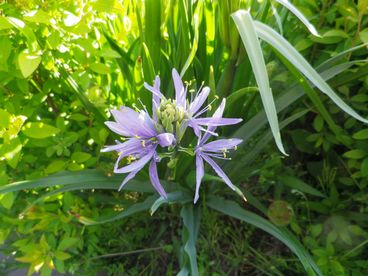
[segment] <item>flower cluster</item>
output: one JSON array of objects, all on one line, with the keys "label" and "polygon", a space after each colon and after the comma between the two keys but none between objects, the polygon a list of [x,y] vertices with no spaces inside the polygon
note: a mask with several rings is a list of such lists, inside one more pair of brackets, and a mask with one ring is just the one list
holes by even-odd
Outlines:
[{"label": "flower cluster", "polygon": [[[173,152],[179,148],[183,148],[180,143],[188,127],[192,129],[198,140],[196,147],[192,150],[196,157],[196,187],[194,200],[195,204],[199,197],[199,189],[204,173],[204,161],[209,164],[231,189],[236,190],[233,184],[213,158],[228,159],[226,153],[241,143],[242,139],[221,139],[210,142],[207,141],[213,136],[217,136],[216,129],[219,126],[238,124],[242,119],[230,118],[222,118],[226,102],[224,98],[220,105],[211,117],[201,117],[211,109],[211,103],[203,107],[209,95],[210,91],[209,87],[204,87],[199,90],[191,101],[187,101],[187,89],[184,85],[177,71],[173,69],[172,74],[175,90],[175,99],[167,99],[160,90],[160,79],[157,75],[153,87],[145,82],[144,87],[152,93],[152,105],[153,113],[151,118],[146,109],[136,110],[123,106],[118,110],[110,110],[115,120],[104,123],[114,132],[125,137],[124,142],[116,141],[115,145],[106,146],[101,152],[116,151],[119,155],[114,167],[114,173],[128,173],[121,185],[119,190],[130,180],[148,163],[150,179],[154,188],[163,198],[167,197],[158,177],[157,164],[162,158],[161,151]],[[125,160],[125,166],[119,167],[122,160]]]}]

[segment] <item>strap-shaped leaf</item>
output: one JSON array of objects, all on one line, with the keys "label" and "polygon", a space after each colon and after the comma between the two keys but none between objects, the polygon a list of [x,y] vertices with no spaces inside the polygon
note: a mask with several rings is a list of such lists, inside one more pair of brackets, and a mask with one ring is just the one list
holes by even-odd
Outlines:
[{"label": "strap-shaped leaf", "polygon": [[93,219],[81,216],[78,219],[80,222],[86,225],[91,225],[102,224],[118,220],[132,215],[138,212],[146,211],[149,210],[154,201],[157,199],[157,195],[152,195],[154,196],[149,196],[146,200],[142,202],[136,203],[132,205],[120,212],[116,215],[108,217],[104,217],[97,219]]},{"label": "strap-shaped leaf", "polygon": [[292,13],[308,28],[309,32],[315,36],[319,36],[318,32],[317,31],[313,25],[308,20],[294,5],[287,0],[275,0],[289,10]]},{"label": "strap-shaped leaf", "polygon": [[[245,141],[249,139],[267,123],[267,119],[264,111],[260,111],[248,121],[241,126],[232,136],[241,138]],[[300,83],[292,86],[289,90],[280,96],[275,100],[276,107],[277,113],[281,112],[304,95],[304,90],[300,87]],[[320,72],[320,74],[325,81],[341,73],[357,63],[353,61],[334,66],[324,71]],[[244,143],[239,146],[241,147],[245,145]],[[311,85],[313,88],[314,86],[312,83]],[[332,60],[332,58],[328,60]]]},{"label": "strap-shaped leaf", "polygon": [[150,211],[151,215],[153,215],[160,206],[165,203],[170,204],[175,203],[179,203],[184,204],[189,202],[192,201],[192,197],[188,194],[181,191],[176,191],[178,192],[168,193],[166,199],[162,197],[162,196],[155,201],[152,205]]},{"label": "strap-shaped leaf", "polygon": [[182,254],[181,269],[178,275],[188,275],[190,270],[191,275],[195,276],[199,275],[198,272],[196,253],[196,249],[195,246],[199,230],[201,214],[197,204],[197,206],[191,203],[183,205],[182,209],[180,214],[183,220],[183,240],[184,244],[183,248],[182,248],[185,254]]},{"label": "strap-shaped leaf", "polygon": [[272,93],[269,82],[269,79],[261,47],[257,35],[254,22],[249,12],[250,11],[240,10],[231,15],[237,27],[248,55],[260,93],[265,112],[269,123],[277,146],[282,153],[286,155],[285,151],[282,144],[278,121],[276,109]]},{"label": "strap-shaped leaf", "polygon": [[[122,181],[121,176],[115,175],[110,177],[105,175],[101,172],[96,170],[83,170],[85,171],[71,172],[62,172],[42,178],[33,180],[27,180],[13,183],[6,185],[0,187],[0,194],[4,193],[37,188],[45,188],[57,186],[68,186],[68,190],[85,189],[97,189],[103,186],[111,187],[112,184],[118,188]],[[149,182],[143,182],[133,179],[123,189],[140,192],[153,192],[153,188]]]},{"label": "strap-shaped leaf", "polygon": [[278,227],[273,224],[260,216],[252,212],[246,210],[242,208],[236,203],[232,201],[226,200],[220,197],[214,196],[209,196],[207,201],[207,205],[211,208],[216,210],[226,215],[236,218],[240,220],[248,223],[267,232],[275,237],[285,244],[292,252],[296,254],[307,272],[311,273],[315,273],[318,275],[323,275],[313,260],[308,252],[297,239],[294,235],[293,235],[287,230],[283,228]]},{"label": "strap-shaped leaf", "polygon": [[368,123],[368,120],[364,118],[357,113],[341,99],[323,79],[317,72],[304,58],[290,43],[279,34],[270,27],[260,22],[256,21],[254,23],[258,35],[261,39],[265,41],[271,45],[285,57],[290,62],[310,81],[319,89],[329,97],[334,103],[351,116],[362,122]]}]

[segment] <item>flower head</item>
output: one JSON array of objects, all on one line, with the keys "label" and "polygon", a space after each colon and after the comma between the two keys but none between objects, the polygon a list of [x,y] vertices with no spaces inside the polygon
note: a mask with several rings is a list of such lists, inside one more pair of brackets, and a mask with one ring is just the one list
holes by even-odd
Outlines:
[{"label": "flower head", "polygon": [[[127,141],[121,143],[117,141],[117,145],[106,146],[101,152],[116,151],[119,155],[114,167],[114,173],[128,173],[120,187],[119,190],[130,180],[150,161],[150,175],[151,181],[154,187],[161,196],[166,197],[166,193],[160,183],[157,174],[157,167],[156,163],[160,161],[155,149],[159,146],[164,147],[172,146],[175,142],[175,136],[171,133],[159,133],[155,127],[155,123],[144,110],[137,112],[127,107],[121,107],[121,110],[112,110],[111,112],[116,122],[110,121],[104,123],[114,132],[123,136],[127,137]],[[129,164],[119,168],[120,161],[125,158]]]},{"label": "flower head", "polygon": [[[241,143],[241,139],[222,139],[215,141],[207,142],[211,136],[217,136],[215,131],[218,126],[230,125],[239,123],[242,119],[222,117],[225,106],[225,98],[211,117],[199,117],[211,109],[212,102],[203,107],[208,98],[210,91],[209,87],[201,87],[191,100],[187,100],[187,89],[184,85],[177,71],[173,69],[172,74],[175,91],[175,99],[167,99],[160,90],[160,77],[156,77],[153,86],[145,83],[145,87],[152,93],[152,119],[146,109],[136,111],[128,107],[122,107],[118,110],[110,110],[115,121],[109,121],[105,123],[112,131],[124,137],[124,142],[116,141],[115,145],[106,146],[102,152],[115,151],[119,154],[114,167],[114,173],[126,173],[127,175],[121,185],[120,189],[140,171],[149,162],[149,173],[152,184],[156,190],[162,197],[166,198],[166,194],[159,180],[157,169],[157,164],[164,157],[171,157],[168,167],[175,166],[176,154],[180,151],[193,153],[193,149],[183,147],[180,142],[188,127],[192,128],[198,139],[197,145],[195,149],[197,178],[194,202],[198,200],[201,181],[204,174],[204,160],[208,163],[230,188],[235,189],[230,180],[218,165],[214,162],[212,158],[228,159],[226,153]],[[119,166],[121,161],[125,161],[125,165]]]},{"label": "flower head", "polygon": [[176,130],[176,139],[180,142],[181,137],[185,131],[187,126],[192,128],[198,138],[203,130],[203,132],[208,132],[213,135],[218,135],[212,131],[210,131],[209,128],[205,129],[204,127],[212,127],[237,124],[243,120],[236,118],[223,118],[222,117],[198,118],[211,109],[211,103],[202,108],[208,97],[210,92],[210,87],[201,87],[189,103],[186,98],[187,94],[187,89],[184,85],[182,80],[176,69],[172,69],[172,76],[175,88],[175,100],[167,100],[164,95],[160,92],[158,83],[161,82],[157,76],[153,87],[146,83],[144,84],[147,90],[151,92],[156,99],[153,104],[155,116],[160,115],[165,112],[166,121],[161,123],[171,130]]},{"label": "flower head", "polygon": [[[212,158],[231,160],[227,156],[228,151],[231,149],[235,149],[242,141],[241,139],[221,139],[206,143],[216,128],[216,124],[210,124],[207,132],[202,136],[204,137],[199,137],[198,143],[195,150],[196,156],[196,188],[195,192],[194,203],[196,203],[199,197],[199,190],[204,173],[204,160],[211,166],[219,177],[223,179],[226,184],[232,189],[235,190],[235,187],[227,176],[220,167]],[[223,118],[222,117],[226,101],[224,99],[221,104],[212,117],[214,123],[218,121]]]}]

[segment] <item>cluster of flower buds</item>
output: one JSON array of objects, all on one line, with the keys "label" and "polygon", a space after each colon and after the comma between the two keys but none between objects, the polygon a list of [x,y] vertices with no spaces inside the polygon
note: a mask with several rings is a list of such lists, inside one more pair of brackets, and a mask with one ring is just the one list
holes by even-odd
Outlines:
[{"label": "cluster of flower buds", "polygon": [[156,111],[157,121],[157,125],[158,131],[164,132],[175,133],[179,132],[180,128],[180,126],[185,117],[185,113],[183,109],[183,108],[177,106],[175,100],[170,99],[166,99],[161,101],[160,105],[157,109]]}]

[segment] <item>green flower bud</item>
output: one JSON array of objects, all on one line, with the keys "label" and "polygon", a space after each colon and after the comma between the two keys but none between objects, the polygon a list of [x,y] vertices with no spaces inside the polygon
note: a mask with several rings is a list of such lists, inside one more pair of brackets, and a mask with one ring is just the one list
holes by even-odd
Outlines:
[{"label": "green flower bud", "polygon": [[185,112],[182,108],[177,106],[175,100],[168,99],[166,100],[162,100],[160,105],[157,109],[156,111],[156,115],[158,120],[158,126],[155,127],[159,130],[163,128],[165,132],[175,133],[173,132],[178,130],[178,125],[183,121],[185,116]]}]

